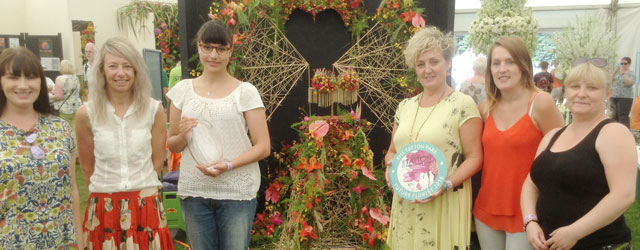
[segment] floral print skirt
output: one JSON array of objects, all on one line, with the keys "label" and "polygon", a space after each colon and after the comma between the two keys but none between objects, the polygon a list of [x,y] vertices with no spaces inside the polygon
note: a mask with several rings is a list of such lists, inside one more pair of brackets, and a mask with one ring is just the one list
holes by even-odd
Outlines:
[{"label": "floral print skirt", "polygon": [[150,249],[157,250],[174,249],[170,232],[167,225],[166,216],[157,188],[148,188],[138,191],[111,193],[91,193],[87,203],[84,219],[83,235],[86,249],[105,250],[117,250],[121,249],[134,250],[141,250]]}]

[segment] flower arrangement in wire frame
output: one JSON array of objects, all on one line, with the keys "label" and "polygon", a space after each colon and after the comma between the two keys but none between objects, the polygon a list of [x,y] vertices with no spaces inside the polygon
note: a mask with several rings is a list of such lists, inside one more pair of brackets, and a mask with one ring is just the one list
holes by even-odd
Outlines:
[{"label": "flower arrangement in wire frame", "polygon": [[325,69],[316,69],[315,73],[311,81],[311,86],[315,89],[321,94],[328,94],[332,93],[336,90],[338,85],[334,73]]},{"label": "flower arrangement in wire frame", "polygon": [[[346,228],[341,228],[345,234],[360,240],[363,248],[383,248],[388,231],[389,213],[389,206],[385,204],[383,197],[385,188],[382,168],[373,168],[373,153],[370,149],[366,133],[371,129],[372,123],[360,118],[359,111],[352,111],[343,115],[319,117],[315,116],[307,117],[291,126],[297,131],[300,139],[285,147],[282,152],[274,153],[274,157],[280,162],[280,168],[276,169],[276,176],[266,190],[265,212],[257,215],[254,224],[252,240],[259,240],[264,244],[270,241],[278,241],[286,226],[293,227],[290,241],[284,245],[291,249],[305,249],[317,247],[318,242],[329,232],[331,225],[335,225],[335,218],[329,215],[337,211],[346,211],[337,219],[346,221]],[[330,203],[334,205],[329,210],[325,205]],[[335,195],[347,193],[345,197]]]},{"label": "flower arrangement in wire frame", "polygon": [[615,35],[614,31],[607,31],[606,24],[600,20],[607,20],[604,16],[596,14],[577,17],[574,23],[569,23],[568,27],[565,31],[557,33],[551,38],[552,42],[555,46],[554,52],[557,58],[558,65],[555,71],[556,78],[563,80],[566,76],[566,73],[570,68],[573,61],[578,58],[603,58],[608,60],[611,67],[617,55],[618,42],[619,37]]},{"label": "flower arrangement in wire frame", "polygon": [[360,83],[360,79],[355,71],[351,70],[343,73],[338,76],[338,86],[342,89],[346,91],[357,91]]},{"label": "flower arrangement in wire frame", "polygon": [[526,0],[486,0],[482,3],[482,7],[478,13],[478,18],[473,21],[470,27],[470,45],[476,54],[482,53],[486,54],[494,41],[504,36],[517,36],[523,39],[526,43],[529,50],[532,55],[535,50],[537,45],[538,21],[533,17],[531,8],[524,8]]}]

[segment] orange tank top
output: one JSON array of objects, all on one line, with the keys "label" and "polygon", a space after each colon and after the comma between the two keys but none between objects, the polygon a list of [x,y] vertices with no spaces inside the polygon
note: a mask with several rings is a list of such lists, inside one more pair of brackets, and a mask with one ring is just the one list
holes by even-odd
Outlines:
[{"label": "orange tank top", "polygon": [[483,164],[480,189],[475,204],[473,213],[476,218],[485,224],[496,230],[511,232],[522,232],[523,225],[520,204],[520,195],[522,186],[533,162],[539,143],[543,137],[542,133],[534,124],[530,116],[532,102],[530,101],[527,113],[523,116],[513,125],[505,131],[498,130],[490,112],[485,124],[482,136],[483,152]]}]

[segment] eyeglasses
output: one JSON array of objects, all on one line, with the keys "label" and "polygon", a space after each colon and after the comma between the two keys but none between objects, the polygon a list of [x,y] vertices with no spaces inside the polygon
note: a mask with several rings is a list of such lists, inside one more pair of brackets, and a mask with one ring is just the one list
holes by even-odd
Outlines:
[{"label": "eyeglasses", "polygon": [[33,144],[35,141],[37,137],[37,133],[33,132],[27,132],[25,135],[25,141],[30,144],[31,144],[30,151],[34,158],[39,159],[43,159],[44,157],[44,151],[39,147]]},{"label": "eyeglasses", "polygon": [[628,65],[630,63],[625,62],[621,62],[621,65]]},{"label": "eyeglasses", "polygon": [[218,47],[205,44],[199,44],[200,49],[201,47],[202,52],[204,52],[208,54],[215,50],[217,54],[224,55],[226,55],[231,52],[232,48],[230,47]]},{"label": "eyeglasses", "polygon": [[608,64],[607,60],[602,58],[591,58],[587,59],[587,58],[580,57],[580,58],[575,59],[572,64],[572,67],[574,67],[584,63],[588,62],[597,67],[602,68],[606,67]]}]

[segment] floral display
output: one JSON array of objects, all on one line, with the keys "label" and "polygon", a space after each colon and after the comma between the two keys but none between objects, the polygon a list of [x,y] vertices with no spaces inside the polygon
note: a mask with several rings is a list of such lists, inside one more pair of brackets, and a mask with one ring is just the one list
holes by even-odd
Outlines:
[{"label": "floral display", "polygon": [[163,68],[166,72],[170,71],[180,59],[180,53],[179,49],[180,45],[179,36],[178,9],[177,4],[164,3],[147,1],[131,1],[131,3],[118,9],[117,18],[119,28],[122,29],[128,25],[135,36],[140,31],[146,29],[144,23],[149,14],[153,14],[154,33],[156,45],[156,49],[162,51]]},{"label": "floral display", "polygon": [[363,7],[362,0],[311,0],[313,1],[305,0],[279,0],[283,7],[281,14],[281,24],[285,24],[292,12],[296,9],[300,9],[311,14],[315,18],[318,13],[328,9],[332,9],[339,13],[346,27],[357,39],[362,32],[368,27],[366,10]]},{"label": "floral display", "polygon": [[394,36],[393,41],[395,41],[395,45],[398,49],[402,49],[401,43],[407,41],[416,31],[425,26],[425,21],[422,15],[423,9],[414,7],[413,1],[393,0],[388,0],[386,1],[381,1],[381,6],[376,10],[376,14],[373,19],[382,23]]},{"label": "floral display", "polygon": [[87,59],[85,54],[84,53],[84,49],[87,43],[92,42],[90,43],[95,43],[95,27],[92,22],[89,22],[84,30],[80,31],[81,46],[83,51],[82,57],[83,61]]},{"label": "floral display", "polygon": [[[332,231],[341,230],[362,242],[363,248],[382,247],[386,238],[389,210],[383,199],[385,183],[382,170],[373,167],[373,154],[369,147],[366,132],[370,130],[372,124],[360,118],[358,112],[352,111],[348,114],[326,117],[305,117],[303,121],[291,125],[298,132],[300,139],[285,147],[282,152],[274,153],[274,158],[280,162],[280,168],[275,169],[275,175],[265,192],[266,198],[265,211],[257,215],[254,221],[253,238],[263,244],[269,242],[295,248],[295,249],[317,247],[318,241],[327,238]],[[291,235],[291,239],[282,236]]]},{"label": "floral display", "polygon": [[607,19],[605,17],[592,15],[581,17],[577,17],[575,23],[570,23],[568,27],[565,31],[557,33],[551,38],[555,47],[554,52],[557,57],[558,65],[555,71],[556,77],[561,80],[565,78],[566,72],[570,67],[572,62],[576,59],[581,57],[586,58],[603,58],[608,60],[611,67],[614,61],[617,57],[618,39],[619,37],[615,35],[615,31],[608,31],[605,25],[601,20]]},{"label": "floral display", "polygon": [[338,82],[338,86],[342,89],[346,91],[357,91],[358,87],[359,87],[360,79],[355,71],[349,71],[342,74],[338,77],[339,81]]},{"label": "floral display", "polygon": [[311,86],[315,89],[321,94],[329,94],[334,92],[338,86],[336,78],[333,72],[328,71],[325,69],[316,69],[315,73],[311,80]]},{"label": "floral display", "polygon": [[530,53],[534,54],[537,44],[538,22],[533,16],[531,8],[524,8],[526,0],[486,0],[482,2],[482,7],[478,12],[478,18],[472,22],[469,32],[470,34],[470,45],[478,55],[480,53],[486,54],[493,42],[501,37],[513,35],[522,38],[527,44]]}]

